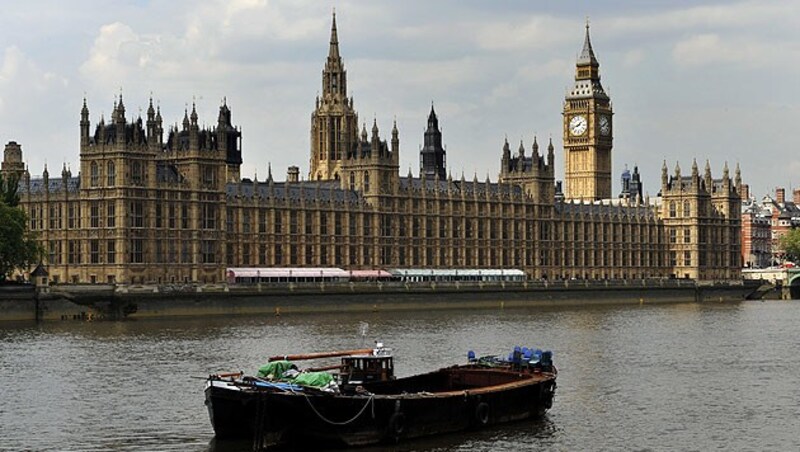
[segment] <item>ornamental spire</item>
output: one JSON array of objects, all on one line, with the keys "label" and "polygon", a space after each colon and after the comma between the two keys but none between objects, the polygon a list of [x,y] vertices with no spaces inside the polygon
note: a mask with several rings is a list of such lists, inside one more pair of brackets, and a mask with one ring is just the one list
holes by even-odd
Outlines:
[{"label": "ornamental spire", "polygon": [[585,28],[585,38],[583,48],[581,53],[577,61],[577,65],[585,65],[600,66],[594,54],[591,43],[590,39],[589,26],[589,21],[587,16]]},{"label": "ornamental spire", "polygon": [[338,40],[338,36],[337,31],[335,9],[332,14],[332,22],[330,44],[329,53],[328,58],[338,60],[340,57],[339,53]]}]

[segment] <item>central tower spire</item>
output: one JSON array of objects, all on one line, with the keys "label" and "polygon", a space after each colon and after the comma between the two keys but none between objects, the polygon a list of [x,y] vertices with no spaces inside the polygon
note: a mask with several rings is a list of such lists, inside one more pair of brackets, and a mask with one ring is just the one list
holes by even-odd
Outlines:
[{"label": "central tower spire", "polygon": [[329,61],[334,60],[340,60],[338,41],[337,29],[336,22],[336,15],[334,10],[332,17],[332,22],[330,43],[328,59]]},{"label": "central tower spire", "polygon": [[329,50],[322,73],[322,92],[316,103],[316,109],[312,114],[311,137],[311,151],[309,179],[314,180],[340,179],[341,162],[356,146],[358,135],[358,117],[353,108],[353,101],[347,97],[347,84],[346,73],[340,53],[335,11],[332,16]]}]

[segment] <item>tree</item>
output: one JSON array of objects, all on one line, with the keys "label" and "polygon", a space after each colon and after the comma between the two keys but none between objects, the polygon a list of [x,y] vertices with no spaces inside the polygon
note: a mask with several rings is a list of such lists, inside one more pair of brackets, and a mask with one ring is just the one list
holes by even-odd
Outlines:
[{"label": "tree", "polygon": [[780,247],[784,250],[787,260],[790,260],[796,263],[800,260],[800,228],[793,228],[781,237],[780,242]]},{"label": "tree", "polygon": [[9,174],[6,179],[1,173],[0,175],[0,203],[3,203],[11,207],[15,207],[19,204],[18,186],[19,178],[12,174]]},{"label": "tree", "polygon": [[27,217],[24,211],[19,207],[18,178],[12,174],[4,178],[0,173],[0,282],[4,281],[15,269],[27,268],[38,260],[41,254],[39,246],[34,237],[27,229]]}]

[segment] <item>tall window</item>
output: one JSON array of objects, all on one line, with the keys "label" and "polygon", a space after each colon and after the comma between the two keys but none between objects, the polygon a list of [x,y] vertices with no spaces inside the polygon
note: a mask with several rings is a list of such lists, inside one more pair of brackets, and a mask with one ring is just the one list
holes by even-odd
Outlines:
[{"label": "tall window", "polygon": [[108,240],[107,243],[106,247],[107,255],[107,263],[112,264],[114,264],[116,255],[115,250],[115,241],[113,240]]},{"label": "tall window", "polygon": [[176,208],[174,203],[169,203],[167,208],[168,210],[168,227],[171,229],[175,229],[176,225]]},{"label": "tall window", "polygon": [[155,221],[156,223],[155,227],[158,228],[162,228],[163,226],[163,205],[161,202],[157,202],[155,206]]},{"label": "tall window", "polygon": [[181,207],[181,228],[184,229],[188,229],[189,227],[189,214],[188,207],[186,204],[182,204]]},{"label": "tall window", "polygon": [[669,204],[669,216],[671,217],[675,217],[676,215],[676,205],[674,201],[670,201]]},{"label": "tall window", "polygon": [[78,264],[81,262],[80,251],[80,245],[78,241],[68,241],[68,264]]},{"label": "tall window", "polygon": [[143,203],[140,201],[134,201],[130,203],[130,209],[129,213],[130,217],[130,226],[136,228],[144,228],[144,214]]},{"label": "tall window", "polygon": [[234,232],[234,211],[231,209],[227,209],[226,212],[226,231],[230,233]]},{"label": "tall window", "polygon": [[109,161],[107,164],[107,169],[106,173],[107,181],[107,186],[111,187],[115,185],[116,172],[115,171],[115,166],[114,162]]},{"label": "tall window", "polygon": [[115,203],[114,205],[112,200],[107,206],[107,216],[106,227],[111,227],[109,228],[115,227]]},{"label": "tall window", "polygon": [[48,262],[51,264],[61,264],[61,242],[56,240],[50,240],[49,243],[49,258]]},{"label": "tall window", "polygon": [[349,182],[350,190],[353,191],[355,190],[355,181],[356,177],[354,172],[352,172],[351,171],[349,179],[351,181]]},{"label": "tall window", "polygon": [[369,173],[365,171],[364,174],[364,191],[366,192],[370,190],[370,182]]},{"label": "tall window", "polygon": [[259,209],[258,222],[258,232],[261,233],[266,233],[266,227],[267,219],[266,210],[262,209],[260,211]]},{"label": "tall window", "polygon": [[203,263],[214,263],[216,254],[215,249],[215,242],[211,240],[202,240],[201,245],[202,259]]},{"label": "tall window", "polygon": [[90,262],[93,264],[98,264],[100,261],[100,241],[96,239],[92,239],[90,242]]},{"label": "tall window", "polygon": [[91,187],[95,187],[99,185],[99,179],[100,177],[98,164],[97,163],[93,161],[90,165],[90,171]]},{"label": "tall window", "polygon": [[90,205],[90,226],[93,228],[100,228],[100,205],[99,201],[92,201]]},{"label": "tall window", "polygon": [[683,215],[684,217],[688,217],[691,216],[691,207],[689,202],[687,201],[686,200],[683,204]]},{"label": "tall window", "polygon": [[131,239],[130,244],[130,263],[144,263],[143,254],[143,239]]},{"label": "tall window", "polygon": [[203,211],[202,225],[203,229],[216,229],[216,206],[211,204],[204,204],[202,209]]},{"label": "tall window", "polygon": [[68,207],[68,226],[70,229],[79,228],[80,226],[80,209],[78,203],[70,203]]},{"label": "tall window", "polygon": [[132,183],[135,185],[142,185],[144,177],[143,167],[142,163],[138,161],[134,161],[132,164],[131,177]]},{"label": "tall window", "polygon": [[242,212],[242,232],[245,233],[250,233],[251,231],[251,211],[247,209],[243,209]]}]

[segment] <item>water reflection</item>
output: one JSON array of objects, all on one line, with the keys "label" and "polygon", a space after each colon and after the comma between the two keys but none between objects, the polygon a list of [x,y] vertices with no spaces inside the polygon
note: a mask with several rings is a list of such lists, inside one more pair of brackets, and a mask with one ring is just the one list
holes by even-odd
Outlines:
[{"label": "water reflection", "polygon": [[[547,445],[553,445],[553,438],[557,433],[556,425],[547,417],[541,419],[522,421],[500,426],[495,426],[482,430],[443,435],[427,438],[416,439],[398,444],[385,444],[357,449],[363,452],[404,452],[427,451],[433,452],[456,451],[522,450],[548,449]],[[234,440],[218,440],[214,438],[208,444],[205,452],[238,452],[252,450],[252,443],[248,441]],[[291,446],[270,448],[270,450],[293,450]],[[342,449],[328,449],[333,452]]]}]

